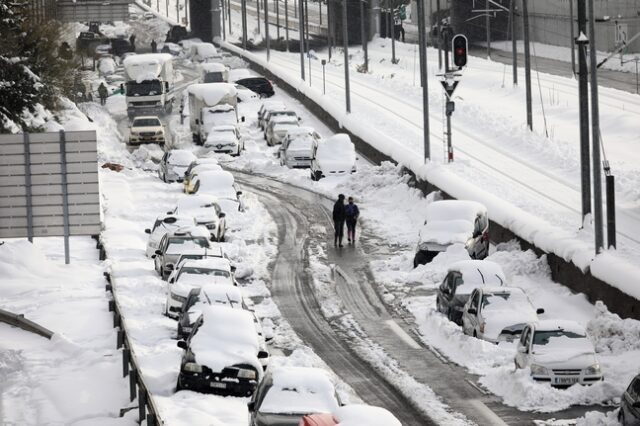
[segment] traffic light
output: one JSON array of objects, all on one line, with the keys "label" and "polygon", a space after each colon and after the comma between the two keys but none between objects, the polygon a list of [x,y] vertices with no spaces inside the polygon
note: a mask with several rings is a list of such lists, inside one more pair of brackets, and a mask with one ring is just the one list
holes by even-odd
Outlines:
[{"label": "traffic light", "polygon": [[452,42],[453,61],[454,65],[460,68],[464,67],[467,63],[467,56],[468,44],[466,36],[458,34],[453,37]]}]

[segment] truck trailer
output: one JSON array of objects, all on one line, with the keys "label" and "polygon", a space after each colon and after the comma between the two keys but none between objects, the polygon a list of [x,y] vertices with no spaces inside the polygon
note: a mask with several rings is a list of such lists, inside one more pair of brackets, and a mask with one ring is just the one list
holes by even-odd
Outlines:
[{"label": "truck trailer", "polygon": [[225,125],[237,125],[238,121],[237,108],[237,92],[233,84],[225,83],[201,83],[192,85],[187,88],[188,96],[188,103],[190,126],[195,144],[202,144],[207,138],[209,130],[214,126]]}]

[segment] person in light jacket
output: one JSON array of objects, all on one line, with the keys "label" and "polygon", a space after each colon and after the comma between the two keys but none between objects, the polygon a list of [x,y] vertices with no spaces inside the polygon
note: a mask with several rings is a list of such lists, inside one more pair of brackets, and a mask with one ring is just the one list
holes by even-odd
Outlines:
[{"label": "person in light jacket", "polygon": [[348,199],[348,203],[345,207],[345,217],[347,228],[348,242],[351,244],[355,243],[355,230],[357,221],[359,217],[359,210],[358,206],[354,203],[354,199],[350,196]]}]

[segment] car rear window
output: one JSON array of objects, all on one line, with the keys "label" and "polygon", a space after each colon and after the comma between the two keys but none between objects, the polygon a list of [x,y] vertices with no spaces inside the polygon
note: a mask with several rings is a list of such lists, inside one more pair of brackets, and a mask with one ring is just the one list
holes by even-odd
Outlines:
[{"label": "car rear window", "polygon": [[158,126],[162,125],[161,124],[159,120],[154,118],[151,118],[147,119],[138,119],[134,120],[133,126],[136,127]]}]

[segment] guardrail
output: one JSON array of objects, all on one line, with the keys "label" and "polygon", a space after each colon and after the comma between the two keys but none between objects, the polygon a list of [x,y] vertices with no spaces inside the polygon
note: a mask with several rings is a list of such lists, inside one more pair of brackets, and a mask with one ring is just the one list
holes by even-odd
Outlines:
[{"label": "guardrail", "polygon": [[41,326],[34,322],[25,318],[23,314],[15,314],[11,312],[4,310],[0,309],[0,321],[29,332],[37,334],[48,339],[51,339],[54,333],[46,328]]},{"label": "guardrail", "polygon": [[[304,24],[308,27],[310,35],[326,37],[328,33],[327,25],[321,25],[311,22]],[[286,27],[286,21],[283,12],[280,17],[279,22],[277,15],[274,10],[269,10],[269,20],[270,24],[279,26],[280,28],[285,29]],[[289,27],[288,25],[289,30],[296,32],[299,30],[299,22],[298,18],[289,16],[288,19]],[[246,9],[247,13],[257,17],[257,12],[254,6],[247,5]],[[233,9],[237,11],[241,11],[241,4],[231,1],[230,3]],[[261,20],[262,24],[264,20],[264,12],[262,9]]]},{"label": "guardrail", "polygon": [[[104,276],[107,281],[106,290],[110,292],[113,299],[109,301],[109,311],[114,313],[113,320],[113,327],[118,328],[117,335],[117,349],[122,349],[122,369],[123,377],[129,377],[129,389],[131,402],[138,398],[139,423],[146,419],[146,426],[157,426],[164,425],[164,421],[160,418],[160,413],[146,384],[140,372],[139,364],[133,351],[130,339],[126,329],[117,296],[114,290],[111,274],[105,271]],[[121,416],[123,415],[126,410],[121,410]]]}]

